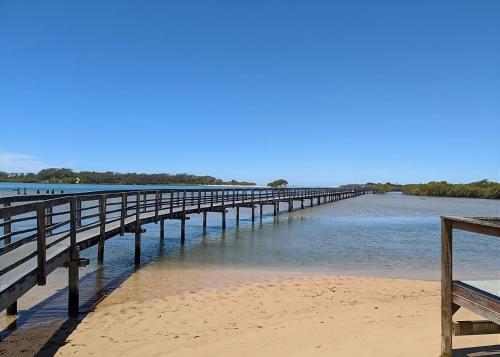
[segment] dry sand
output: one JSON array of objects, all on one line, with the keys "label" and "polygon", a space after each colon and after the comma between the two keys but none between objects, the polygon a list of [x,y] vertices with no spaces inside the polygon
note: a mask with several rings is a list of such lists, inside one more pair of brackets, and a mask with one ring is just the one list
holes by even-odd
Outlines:
[{"label": "dry sand", "polygon": [[[134,275],[98,305],[94,312],[90,313],[67,339],[67,343],[57,352],[59,356],[246,356],[438,356],[440,345],[440,285],[436,282],[373,278],[322,276],[308,276],[296,274],[260,272],[247,270],[231,271],[220,269],[191,269],[159,273],[155,270],[143,269]],[[455,338],[455,347],[500,344],[498,335]],[[455,315],[460,319],[473,319],[478,317],[461,310]]]}]

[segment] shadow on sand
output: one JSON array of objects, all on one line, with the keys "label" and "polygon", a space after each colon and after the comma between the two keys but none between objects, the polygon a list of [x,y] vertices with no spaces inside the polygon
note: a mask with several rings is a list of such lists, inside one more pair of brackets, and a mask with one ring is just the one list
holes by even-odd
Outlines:
[{"label": "shadow on sand", "polygon": [[68,288],[61,289],[53,295],[29,309],[21,312],[18,318],[0,333],[0,356],[53,356],[61,346],[67,343],[66,339],[88,313],[107,295],[122,284],[135,271],[135,267],[118,267],[109,266],[100,268],[96,271],[89,273],[80,279],[80,312],[78,318],[69,318],[67,314]]}]

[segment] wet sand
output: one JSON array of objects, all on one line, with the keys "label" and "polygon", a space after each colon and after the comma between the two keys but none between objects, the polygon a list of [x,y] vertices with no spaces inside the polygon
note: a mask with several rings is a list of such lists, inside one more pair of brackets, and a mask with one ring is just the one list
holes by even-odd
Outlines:
[{"label": "wet sand", "polygon": [[[206,267],[202,268],[161,270],[144,268],[133,275],[105,299],[85,318],[57,352],[58,356],[312,356],[438,356],[440,347],[440,287],[439,282],[375,278],[327,276],[275,271]],[[498,335],[455,337],[455,347],[500,344]],[[457,319],[478,319],[470,313],[461,310],[456,314]]]}]

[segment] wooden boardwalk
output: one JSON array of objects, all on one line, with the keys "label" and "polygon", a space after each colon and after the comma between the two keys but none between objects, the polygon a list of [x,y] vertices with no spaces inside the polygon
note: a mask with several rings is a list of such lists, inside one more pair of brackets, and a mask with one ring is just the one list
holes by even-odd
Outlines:
[{"label": "wooden boardwalk", "polygon": [[291,213],[295,203],[300,204],[300,208],[331,202],[353,197],[371,192],[367,190],[343,190],[332,188],[254,189],[245,188],[223,189],[210,189],[126,191],[105,191],[74,194],[18,196],[0,198],[3,207],[0,211],[2,232],[0,250],[0,311],[7,309],[8,314],[17,314],[17,299],[36,285],[45,285],[47,275],[58,267],[67,267],[69,276],[69,292],[68,313],[73,316],[78,313],[79,289],[78,268],[89,263],[79,257],[79,251],[98,244],[98,262],[102,264],[104,260],[105,241],[114,236],[132,232],[135,236],[135,264],[140,265],[142,226],[149,223],[160,223],[160,239],[164,239],[164,223],[166,219],[181,220],[180,243],[185,243],[185,224],[191,214],[203,214],[203,229],[206,230],[207,212],[217,212],[221,214],[221,228],[226,229],[226,214],[228,208],[235,208],[238,223],[240,210],[244,207],[251,210],[252,221],[255,221],[256,207],[261,218],[264,204],[273,206],[274,215],[279,215],[279,203],[286,202]]}]

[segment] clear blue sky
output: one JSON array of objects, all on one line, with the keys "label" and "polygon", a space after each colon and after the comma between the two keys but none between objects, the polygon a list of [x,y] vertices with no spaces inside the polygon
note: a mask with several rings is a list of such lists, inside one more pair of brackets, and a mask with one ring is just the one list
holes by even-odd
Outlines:
[{"label": "clear blue sky", "polygon": [[462,182],[483,179],[499,180],[500,153],[500,0],[464,1],[110,1],[36,1],[0,0],[0,171],[27,171],[49,166],[68,167],[78,170],[100,170],[208,174],[225,179],[253,180],[259,183],[285,176],[291,184],[337,184],[368,181],[419,182],[435,179]]}]

